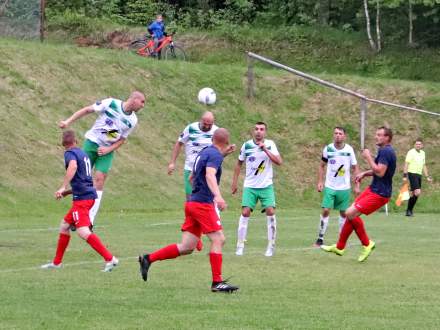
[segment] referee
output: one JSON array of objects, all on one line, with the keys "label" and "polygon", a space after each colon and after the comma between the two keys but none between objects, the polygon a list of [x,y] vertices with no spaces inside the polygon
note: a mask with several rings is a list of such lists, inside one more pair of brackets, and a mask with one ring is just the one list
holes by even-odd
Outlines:
[{"label": "referee", "polygon": [[409,200],[406,212],[406,216],[413,216],[413,209],[421,193],[422,173],[423,172],[429,182],[432,182],[432,178],[428,174],[428,170],[425,161],[425,152],[421,149],[423,149],[423,140],[419,137],[415,142],[413,149],[409,150],[406,156],[403,174],[403,181],[409,181],[411,196]]}]

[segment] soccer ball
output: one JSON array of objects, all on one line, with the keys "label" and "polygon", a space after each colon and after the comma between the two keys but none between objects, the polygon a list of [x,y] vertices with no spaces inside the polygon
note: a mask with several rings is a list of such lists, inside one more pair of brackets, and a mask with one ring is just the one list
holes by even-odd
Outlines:
[{"label": "soccer ball", "polygon": [[215,103],[216,101],[216,94],[214,90],[210,88],[204,88],[200,90],[198,94],[198,100],[199,102],[207,105],[211,105]]}]

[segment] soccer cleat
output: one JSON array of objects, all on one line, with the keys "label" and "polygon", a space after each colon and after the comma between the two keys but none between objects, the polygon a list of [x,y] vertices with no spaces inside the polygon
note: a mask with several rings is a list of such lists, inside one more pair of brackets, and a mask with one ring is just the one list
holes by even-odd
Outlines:
[{"label": "soccer cleat", "polygon": [[203,247],[203,244],[202,239],[198,239],[200,240],[198,241],[196,247],[197,251],[202,251]]},{"label": "soccer cleat", "polygon": [[229,284],[226,280],[221,282],[215,283],[213,282],[211,289],[212,292],[217,292],[232,293],[235,291],[239,290],[239,287]]},{"label": "soccer cleat", "polygon": [[312,245],[316,247],[321,247],[324,243],[322,238],[318,238],[314,244]]},{"label": "soccer cleat", "polygon": [[375,242],[374,242],[370,240],[368,246],[363,246],[362,249],[361,255],[359,256],[358,261],[361,262],[365,261],[369,256],[371,253],[373,249],[374,251],[375,246]]},{"label": "soccer cleat", "polygon": [[143,280],[146,281],[147,281],[148,275],[148,271],[150,267],[151,264],[148,257],[149,255],[147,254],[145,255],[141,256],[140,255],[138,260],[140,264],[140,272]]},{"label": "soccer cleat", "polygon": [[42,269],[60,269],[62,267],[62,263],[61,263],[57,265],[52,262],[50,263],[45,264],[40,267]]},{"label": "soccer cleat", "polygon": [[265,255],[267,257],[272,257],[275,251],[275,245],[271,243],[269,243],[266,250]]},{"label": "soccer cleat", "polygon": [[237,244],[236,253],[234,253],[238,256],[242,256],[244,253],[244,242],[240,241],[238,241]]},{"label": "soccer cleat", "polygon": [[413,212],[409,210],[407,210],[405,215],[408,217],[412,217],[413,216]]},{"label": "soccer cleat", "polygon": [[103,270],[103,272],[110,272],[119,264],[119,260],[115,257],[113,256],[112,260],[108,262],[106,262],[105,267]]},{"label": "soccer cleat", "polygon": [[335,244],[332,245],[321,245],[320,248],[325,251],[327,252],[331,252],[336,254],[340,256],[342,256],[345,252],[345,250],[343,249],[338,249]]},{"label": "soccer cleat", "polygon": [[72,224],[69,226],[69,228],[72,232],[76,231],[76,226]]}]

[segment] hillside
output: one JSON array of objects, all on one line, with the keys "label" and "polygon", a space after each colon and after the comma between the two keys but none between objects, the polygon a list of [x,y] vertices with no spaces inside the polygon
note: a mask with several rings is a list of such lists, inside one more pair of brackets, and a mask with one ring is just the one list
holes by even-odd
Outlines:
[{"label": "hillside", "polygon": [[[252,103],[245,99],[245,67],[239,64],[170,63],[147,60],[121,50],[79,48],[69,45],[44,44],[0,39],[0,110],[1,118],[0,207],[2,216],[19,216],[30,212],[43,217],[48,210],[63,210],[68,202],[54,203],[52,194],[59,185],[63,175],[62,150],[59,144],[60,131],[55,123],[82,107],[107,96],[125,98],[132,89],[140,89],[148,95],[147,106],[139,115],[139,125],[127,144],[118,151],[106,190],[103,205],[106,212],[126,212],[159,211],[180,208],[183,200],[181,170],[172,177],[167,176],[166,168],[174,141],[187,123],[195,121],[206,108],[196,102],[195,97],[200,87],[210,86],[217,91],[219,101],[211,110],[215,113],[218,124],[231,130],[233,142],[240,146],[243,141],[249,138],[249,130],[255,121],[264,120],[269,124],[269,137],[276,141],[284,159],[284,165],[277,170],[276,189],[280,208],[318,207],[320,197],[314,189],[320,151],[323,145],[331,141],[331,130],[336,125],[344,125],[350,133],[350,143],[358,148],[358,102],[354,99],[309,83],[282,72],[259,66],[257,70],[257,97]],[[399,169],[403,166],[402,160],[413,139],[420,135],[425,138],[428,165],[436,183],[425,188],[426,194],[417,208],[427,211],[438,211],[440,171],[440,157],[436,151],[440,145],[440,123],[437,118],[376,107],[370,107],[368,122],[368,136],[372,136],[375,127],[386,123],[395,129],[395,143],[399,156]],[[415,104],[436,111],[440,106],[439,83],[367,78],[351,75],[322,74],[321,78],[328,79],[371,96],[405,104]],[[231,169],[235,162],[234,156],[225,161],[226,170],[223,179],[223,191],[232,208],[238,209],[239,198],[230,196]],[[93,115],[74,124],[74,128],[81,137],[94,120]],[[370,138],[367,145],[374,147]],[[395,183],[400,182],[400,172]]]}]

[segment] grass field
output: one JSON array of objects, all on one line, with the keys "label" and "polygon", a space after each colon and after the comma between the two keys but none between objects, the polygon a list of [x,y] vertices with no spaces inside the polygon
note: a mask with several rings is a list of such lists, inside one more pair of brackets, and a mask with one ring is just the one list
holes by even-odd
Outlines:
[{"label": "grass field", "polygon": [[[265,217],[257,214],[250,225],[247,248],[243,258],[234,255],[236,225],[239,209],[229,210],[223,214],[223,222],[228,240],[225,248],[223,272],[225,276],[233,276],[231,282],[240,286],[240,292],[230,295],[216,294],[209,292],[210,274],[206,245],[203,252],[175,260],[156,263],[151,267],[149,280],[146,284],[140,279],[136,257],[139,253],[152,250],[179,239],[179,227],[182,217],[182,211],[159,213],[136,213],[106,212],[105,206],[99,216],[96,231],[122,262],[112,273],[102,273],[103,262],[84,242],[74,236],[66,254],[63,269],[52,271],[39,270],[39,265],[53,258],[57,236],[57,222],[63,213],[51,212],[47,218],[31,216],[3,219],[0,231],[0,328],[28,329],[32,328],[51,329],[91,328],[106,329],[277,329],[307,328],[312,329],[436,329],[440,321],[438,250],[438,215],[425,214],[409,219],[395,213],[387,217],[382,213],[367,218],[366,225],[372,239],[376,240],[377,248],[366,262],[361,264],[356,261],[360,247],[356,237],[352,237],[346,255],[339,257],[311,247],[316,234],[318,210],[280,210],[278,216],[279,236],[276,254],[273,258],[263,257],[266,240]],[[328,242],[336,239],[337,223],[335,216],[328,230]],[[68,207],[69,201],[62,201],[60,207]]]}]

